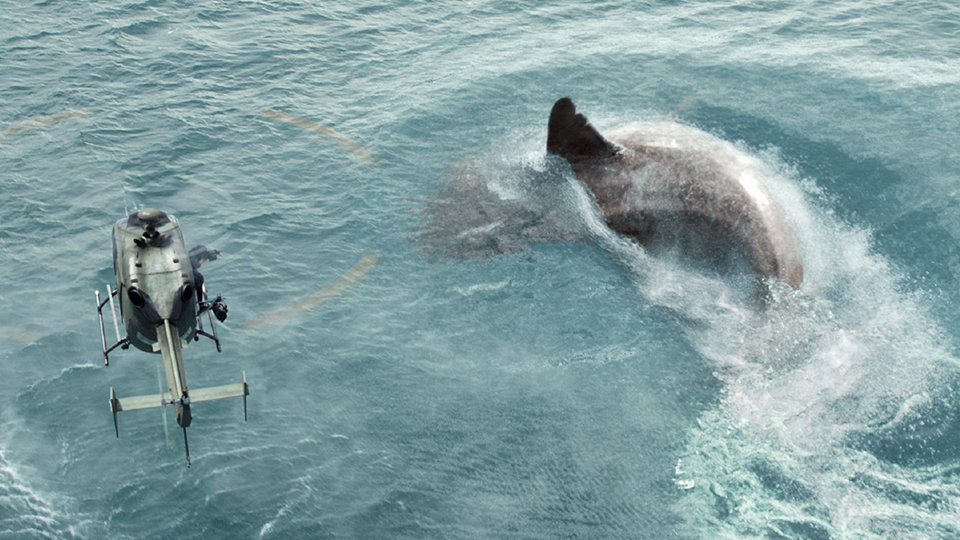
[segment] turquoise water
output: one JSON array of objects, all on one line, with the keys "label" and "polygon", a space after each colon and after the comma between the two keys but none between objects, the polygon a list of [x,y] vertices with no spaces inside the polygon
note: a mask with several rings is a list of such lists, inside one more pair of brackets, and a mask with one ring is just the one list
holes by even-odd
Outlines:
[{"label": "turquoise water", "polygon": [[[158,2],[0,4],[0,382],[0,538],[579,538],[960,539],[960,371],[958,356],[960,149],[960,7],[923,2],[602,2],[531,5],[503,1],[414,3]],[[801,244],[805,266],[804,288],[759,313],[743,300],[744,275],[718,275],[669,256],[655,257],[607,232],[569,172],[544,158],[547,114],[561,96],[571,96],[601,130],[636,121],[678,124],[706,131],[765,164],[765,186],[783,206]],[[224,255],[203,268],[210,292],[224,294],[230,307],[221,353],[202,341],[184,351],[192,386],[236,383],[244,370],[251,385],[248,423],[238,402],[196,405],[190,439],[193,467],[185,469],[181,436],[155,411],[126,413],[115,439],[107,397],[156,392],[157,358],[137,351],[118,352],[102,367],[93,292],[113,280],[109,232],[116,219],[144,206],[161,208],[180,218],[188,244],[205,243]],[[377,266],[345,292],[306,312],[255,332],[242,323],[329,286],[367,253],[380,254]],[[331,127],[376,156],[371,164],[334,138],[260,114],[274,109]],[[437,200],[454,201],[453,211],[438,211]]]}]

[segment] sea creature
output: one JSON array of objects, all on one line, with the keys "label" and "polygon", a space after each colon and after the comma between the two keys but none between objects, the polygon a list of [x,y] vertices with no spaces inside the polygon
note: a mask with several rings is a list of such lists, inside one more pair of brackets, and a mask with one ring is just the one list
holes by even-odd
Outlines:
[{"label": "sea creature", "polygon": [[701,131],[674,124],[670,126],[625,125],[601,135],[576,108],[571,98],[561,98],[553,106],[548,125],[547,151],[568,161],[579,181],[592,193],[603,219],[612,230],[648,246],[678,245],[682,248],[711,249],[732,246],[738,249],[760,279],[776,276],[798,290],[803,280],[803,267],[799,248],[781,208],[760,182],[763,173],[758,160],[738,150],[734,146]]}]

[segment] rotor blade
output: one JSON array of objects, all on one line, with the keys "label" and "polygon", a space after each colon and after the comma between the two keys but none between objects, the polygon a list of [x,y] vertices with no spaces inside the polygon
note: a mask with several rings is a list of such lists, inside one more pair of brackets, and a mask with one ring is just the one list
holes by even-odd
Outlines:
[{"label": "rotor blade", "polygon": [[32,343],[41,336],[37,333],[26,331],[4,326],[0,326],[0,338],[25,344]]},{"label": "rotor blade", "polygon": [[37,117],[19,122],[0,130],[0,139],[8,138],[30,130],[40,128],[74,118],[86,117],[89,113],[82,109],[71,109],[61,112]]},{"label": "rotor blade", "polygon": [[681,114],[688,111],[694,107],[698,99],[704,95],[704,90],[700,90],[695,93],[685,96],[677,105],[674,109],[672,114]]},{"label": "rotor blade", "polygon": [[366,164],[374,164],[378,161],[376,157],[353,138],[330,127],[307,118],[276,110],[268,109],[258,113],[263,117],[291,124],[321,135],[340,145],[351,153],[357,161]]},{"label": "rotor blade", "polygon": [[270,312],[245,322],[244,327],[250,329],[255,329],[279,322],[299,314],[333,298],[340,294],[362,278],[375,266],[379,259],[379,253],[368,252],[361,257],[354,267],[331,284],[315,293],[286,307]]}]

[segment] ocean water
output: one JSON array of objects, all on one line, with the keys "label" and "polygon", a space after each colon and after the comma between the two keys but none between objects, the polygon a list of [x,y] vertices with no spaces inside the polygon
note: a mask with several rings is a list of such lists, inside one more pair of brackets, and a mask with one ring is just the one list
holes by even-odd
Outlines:
[{"label": "ocean water", "polygon": [[[411,538],[960,539],[960,213],[960,9],[951,3],[823,1],[615,2],[353,2],[152,0],[141,2],[0,2],[0,538]],[[545,157],[546,120],[555,99],[569,95],[602,131],[633,121],[706,134],[761,164],[763,184],[784,209],[803,252],[805,283],[760,311],[745,298],[746,272],[718,272],[668,254],[654,254],[609,232],[568,169]],[[250,381],[249,421],[237,400],[197,404],[189,434],[193,467],[186,469],[180,432],[156,410],[124,413],[116,439],[107,399],[112,386],[122,397],[157,392],[158,357],[134,350],[114,352],[109,368],[102,365],[93,291],[113,282],[109,231],[116,220],[147,206],[177,215],[189,245],[202,243],[224,254],[203,268],[209,290],[225,296],[231,315],[220,329],[224,352],[202,341],[183,351],[192,387]],[[328,288],[368,254],[379,257],[367,274],[303,312],[256,329],[243,324]]]}]

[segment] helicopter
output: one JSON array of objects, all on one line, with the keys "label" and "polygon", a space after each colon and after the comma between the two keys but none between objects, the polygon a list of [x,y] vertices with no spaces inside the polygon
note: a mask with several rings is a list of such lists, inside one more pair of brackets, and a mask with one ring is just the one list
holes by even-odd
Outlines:
[{"label": "helicopter", "polygon": [[[167,391],[152,395],[118,398],[114,388],[110,388],[110,404],[116,435],[119,439],[118,412],[172,406],[176,413],[177,423],[183,430],[187,467],[191,464],[186,429],[192,422],[191,404],[235,397],[243,398],[244,420],[247,420],[247,398],[249,390],[244,371],[240,383],[214,387],[188,389],[182,353],[190,340],[199,341],[201,336],[211,339],[220,353],[221,346],[214,321],[224,322],[228,309],[221,296],[210,300],[199,268],[203,262],[216,260],[221,253],[199,245],[187,252],[177,217],[149,207],[116,222],[113,228],[113,257],[116,280],[115,289],[108,284],[106,298],[102,299],[99,289],[95,291],[104,363],[109,367],[109,354],[117,348],[128,349],[130,345],[149,353],[160,353],[166,377]],[[117,340],[108,347],[103,312],[108,303]],[[126,334],[121,337],[115,303],[119,303],[120,314]],[[206,316],[208,327],[202,322]]]}]

